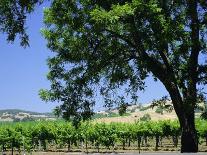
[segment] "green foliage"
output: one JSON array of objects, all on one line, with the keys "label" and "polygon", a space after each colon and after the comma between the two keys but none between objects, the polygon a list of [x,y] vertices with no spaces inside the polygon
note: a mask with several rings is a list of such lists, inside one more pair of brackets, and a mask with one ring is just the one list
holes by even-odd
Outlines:
[{"label": "green foliage", "polygon": [[[35,149],[35,146],[38,146],[40,140],[43,149],[47,150],[47,145],[53,144],[58,147],[67,145],[70,147],[78,142],[81,142],[93,144],[97,147],[106,147],[107,149],[121,143],[125,145],[127,139],[131,139],[133,141],[137,141],[137,138],[142,137],[154,137],[158,136],[163,137],[175,136],[179,137],[181,134],[181,130],[179,124],[177,120],[173,121],[169,120],[156,122],[154,121],[140,121],[136,123],[110,123],[112,124],[98,123],[82,122],[78,128],[74,128],[72,123],[61,121],[50,122],[46,121],[38,122],[7,123],[1,124],[0,129],[0,143],[8,149],[12,147],[22,150],[23,146],[28,151]],[[205,138],[207,131],[207,121],[198,119],[196,121],[196,128],[199,134],[198,134],[200,138]]]},{"label": "green foliage", "polygon": [[155,111],[155,112],[163,115],[164,110],[162,108],[158,107],[157,107]]},{"label": "green foliage", "polygon": [[125,113],[126,115],[127,105],[125,104],[121,104],[118,109],[120,117],[121,115],[122,117]]},{"label": "green foliage", "polygon": [[207,101],[205,99],[204,104],[204,108],[202,110],[201,116],[200,114],[201,119],[207,120]]},{"label": "green foliage", "polygon": [[141,118],[140,116],[140,121],[150,121],[151,119],[151,118],[150,114],[144,114]]},{"label": "green foliage", "polygon": [[[106,116],[109,117],[121,117],[119,116],[121,115],[113,112],[108,112],[110,113]],[[130,113],[126,113],[124,114],[120,116],[131,116],[130,115]]]},{"label": "green foliage", "polygon": [[[113,112],[109,112],[108,114],[103,114],[95,113],[92,118],[92,119],[96,119],[110,117],[108,118],[113,117],[121,117],[119,116],[121,115]],[[129,116],[132,114],[128,113],[125,113],[122,115],[121,116]]]},{"label": "green foliage", "polygon": [[95,113],[92,118],[93,119],[106,118],[107,116],[107,114],[103,114]]},{"label": "green foliage", "polygon": [[202,113],[200,117],[203,119],[207,120],[207,112],[206,111]]},{"label": "green foliage", "polygon": [[20,37],[21,41],[21,46],[25,46],[24,47],[29,45],[28,40],[28,36],[26,32],[26,28],[25,25],[27,14],[29,14],[34,11],[34,7],[38,4],[42,3],[43,0],[1,0],[0,7],[0,31],[6,34],[7,36],[7,41],[12,42],[14,41],[17,35]]},{"label": "green foliage", "polygon": [[207,127],[206,129],[207,125],[207,122],[204,120],[197,119],[196,123],[196,127],[198,131],[199,136],[203,138],[206,138],[207,134]]},{"label": "green foliage", "polygon": [[154,100],[150,106],[152,108],[156,107],[156,108],[155,112],[158,113],[163,114],[165,110],[167,112],[172,112],[173,110],[173,106],[171,102],[169,100],[167,96],[165,96],[163,97],[162,98],[158,100]]},{"label": "green foliage", "polygon": [[[41,96],[43,100],[50,101],[58,101],[62,104],[58,107],[62,112],[62,116],[66,119],[78,121],[90,119],[92,114],[95,98],[98,90],[105,99],[106,107],[113,107],[112,105],[119,105],[120,99],[124,99],[125,104],[129,99],[131,103],[136,103],[138,91],[144,90],[146,76],[151,75],[162,83],[170,95],[174,109],[178,115],[183,130],[191,134],[196,134],[194,121],[191,121],[194,116],[194,112],[199,93],[205,94],[199,91],[207,84],[207,65],[205,61],[200,61],[199,58],[203,59],[206,57],[207,41],[206,27],[207,23],[206,17],[207,15],[206,11],[207,6],[206,1],[191,0],[187,1],[178,1],[170,0],[166,1],[150,0],[146,1],[142,0],[129,0],[97,1],[92,0],[82,1],[76,0],[68,2],[68,0],[54,0],[50,8],[45,9],[44,21],[46,26],[41,32],[48,42],[47,47],[54,52],[54,57],[48,59],[49,72],[47,77],[51,84],[51,89],[41,91]],[[181,152],[188,150],[193,152],[197,152],[196,139],[192,139],[193,147],[184,147]]]}]

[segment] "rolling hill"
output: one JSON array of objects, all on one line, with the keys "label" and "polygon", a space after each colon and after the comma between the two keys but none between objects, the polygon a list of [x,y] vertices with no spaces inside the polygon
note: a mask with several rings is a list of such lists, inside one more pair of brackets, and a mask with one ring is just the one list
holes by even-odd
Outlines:
[{"label": "rolling hill", "polygon": [[55,116],[51,113],[41,113],[28,111],[17,109],[3,109],[5,110],[0,110],[0,119],[1,123],[3,120],[3,122],[7,121],[12,122],[12,121],[16,122],[20,121],[24,121],[41,120],[54,120],[55,118]]},{"label": "rolling hill", "polygon": [[[119,115],[118,110],[119,109],[114,109],[110,111],[100,111],[95,114],[94,119],[95,122],[103,122],[107,123],[116,122],[128,122],[133,123],[142,119],[147,119],[145,118],[155,121],[164,120],[172,120],[177,119],[177,116],[173,108],[172,111],[164,110],[162,111],[160,108],[156,107],[152,108],[150,105],[152,104],[143,105],[145,106],[131,105],[130,105],[127,107],[126,114],[122,116]],[[200,117],[201,113],[201,110],[197,109],[195,111],[195,115],[196,117]],[[204,107],[204,103],[200,103],[199,106]],[[168,101],[167,104],[171,104],[171,101]]]},{"label": "rolling hill", "polygon": [[[136,105],[128,105],[126,112],[123,116],[120,116],[117,108],[115,108],[109,111],[110,110],[100,111],[96,112],[94,116],[93,117],[93,121],[98,122],[104,122],[108,123],[113,122],[130,122],[132,123],[141,119],[148,119],[156,121],[161,120],[177,119],[177,117],[175,112],[172,108],[172,111],[167,111],[165,110],[163,111],[157,107],[152,108],[150,105],[152,104],[145,104],[144,106]],[[0,122],[5,121],[12,121],[16,122],[21,121],[45,120],[54,120],[57,118],[51,113],[41,113],[28,111],[17,109],[7,109],[3,110],[0,110]],[[197,111],[196,112],[196,117],[200,117],[201,112],[199,110]],[[170,100],[169,102],[168,100],[168,104],[171,104]]]}]

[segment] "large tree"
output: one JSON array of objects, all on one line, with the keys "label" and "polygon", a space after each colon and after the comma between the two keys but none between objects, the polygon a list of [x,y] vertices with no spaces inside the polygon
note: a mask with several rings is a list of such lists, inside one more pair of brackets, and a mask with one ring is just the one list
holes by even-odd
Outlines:
[{"label": "large tree", "polygon": [[[125,94],[136,100],[136,91],[144,89],[144,84],[143,80],[149,75],[153,75],[155,79],[159,79],[163,84],[169,93],[171,99],[182,129],[181,145],[181,152],[198,152],[198,140],[194,121],[195,117],[194,112],[198,96],[203,93],[201,90],[207,82],[206,42],[207,10],[207,0],[201,0],[107,0],[103,1],[97,0],[54,0],[50,8],[45,10],[45,20],[46,27],[43,31],[44,36],[48,41],[48,47],[55,52],[55,56],[49,59],[48,63],[50,70],[48,78],[51,82],[51,90],[40,90],[41,97],[45,100],[57,100],[62,103],[56,110],[61,113],[66,118],[71,118],[77,120],[88,118],[92,113],[92,107],[94,104],[94,95],[96,95],[98,90],[105,96],[107,103],[111,103],[111,97],[117,94],[118,98],[124,99],[119,95],[125,90]],[[122,91],[115,90],[122,88]]]},{"label": "large tree", "polygon": [[34,7],[38,4],[42,3],[43,0],[1,0],[0,3],[0,32],[1,32],[5,33],[7,37],[7,41],[12,42],[14,41],[17,35],[20,37],[20,44],[25,47],[29,45],[28,38],[28,36],[26,32],[26,20],[27,14],[30,14],[33,10],[34,12]]}]

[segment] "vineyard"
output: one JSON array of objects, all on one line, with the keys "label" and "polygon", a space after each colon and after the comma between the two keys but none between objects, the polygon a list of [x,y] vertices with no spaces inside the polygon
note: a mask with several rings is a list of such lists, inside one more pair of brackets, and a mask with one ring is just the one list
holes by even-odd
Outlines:
[{"label": "vineyard", "polygon": [[[78,128],[74,128],[71,123],[60,121],[25,122],[23,123],[2,123],[0,126],[0,141],[2,152],[9,152],[7,151],[17,152],[50,151],[58,152],[63,151],[70,151],[99,152],[103,152],[107,151],[110,152],[133,151],[139,152],[140,151],[178,151],[180,147],[180,133],[181,133],[178,122],[168,120],[170,121],[162,121],[156,122],[152,121],[142,122],[132,123],[134,124],[126,123],[110,123],[112,124],[84,122]],[[196,125],[199,137],[199,151],[207,151],[207,121],[202,120],[198,119],[200,120],[196,120]]]}]

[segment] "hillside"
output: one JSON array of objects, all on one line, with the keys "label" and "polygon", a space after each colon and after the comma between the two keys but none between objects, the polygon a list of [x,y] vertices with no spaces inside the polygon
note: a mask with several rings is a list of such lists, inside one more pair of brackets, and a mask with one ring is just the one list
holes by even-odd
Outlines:
[{"label": "hillside", "polygon": [[[149,119],[154,121],[163,120],[169,120],[177,119],[176,113],[173,109],[170,112],[165,110],[163,111],[159,111],[161,110],[157,107],[152,108],[148,105],[152,105],[150,104],[145,104],[144,106],[136,105],[129,105],[127,108],[126,112],[127,113],[122,116],[120,116],[117,108],[115,108],[109,111],[110,110],[100,111],[96,112],[94,116],[93,117],[93,121],[98,122],[104,122],[108,123],[113,122],[129,122],[133,123],[141,119]],[[0,110],[0,122],[5,121],[9,121],[14,122],[23,121],[44,120],[56,120],[55,116],[51,113],[41,113],[28,111],[17,109],[7,109],[3,110]],[[197,117],[199,117],[201,113],[197,109],[196,116]],[[169,100],[167,104],[171,104]]]},{"label": "hillside", "polygon": [[27,113],[31,115],[39,115],[43,114],[49,116],[53,116],[53,114],[51,113],[42,113],[36,112],[28,111],[17,109],[3,109],[5,110],[0,110],[0,115],[2,115],[4,113],[14,114],[15,115],[19,113]]},{"label": "hillside", "polygon": [[[141,119],[146,119],[143,117],[151,117],[147,119],[149,119],[154,121],[163,120],[172,120],[177,119],[177,116],[173,108],[171,112],[163,110],[165,111],[160,112],[160,109],[157,107],[152,108],[149,106],[151,104],[146,105],[141,107],[137,105],[131,105],[127,107],[126,113],[124,116],[120,116],[118,112],[118,109],[114,109],[110,111],[100,111],[95,114],[94,119],[95,122],[103,122],[107,123],[114,122],[128,122],[133,123]],[[195,113],[196,117],[199,117],[201,113],[199,110],[195,110],[198,111]],[[171,104],[169,100],[167,104]],[[202,104],[201,104],[202,106],[204,105]]]},{"label": "hillside", "polygon": [[28,111],[17,109],[6,109],[4,110],[0,110],[0,121],[9,121],[13,122],[12,121],[16,122],[21,121],[25,121],[42,120],[54,120],[55,118],[53,114],[51,113],[41,113]]}]

